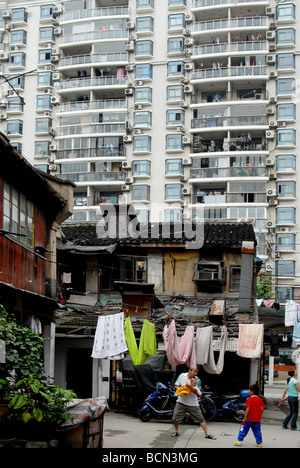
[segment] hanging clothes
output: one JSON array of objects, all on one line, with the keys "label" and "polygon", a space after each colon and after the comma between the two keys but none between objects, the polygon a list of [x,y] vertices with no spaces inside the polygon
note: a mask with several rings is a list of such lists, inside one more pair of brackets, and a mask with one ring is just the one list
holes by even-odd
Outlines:
[{"label": "hanging clothes", "polygon": [[202,364],[206,372],[213,374],[219,374],[222,372],[224,365],[224,357],[226,349],[228,337],[227,327],[223,326],[221,330],[220,345],[219,356],[217,362],[215,362],[214,352],[213,345],[213,326],[201,328],[197,328],[196,339],[196,354],[197,364]]},{"label": "hanging clothes", "polygon": [[292,300],[290,300],[286,302],[285,307],[285,326],[294,326],[294,323],[297,322],[298,316],[298,304]]},{"label": "hanging clothes", "polygon": [[270,356],[274,356],[275,357],[279,356],[279,346],[280,340],[279,335],[271,334],[270,337]]},{"label": "hanging clothes", "polygon": [[179,342],[177,335],[176,328],[175,320],[173,319],[170,324],[170,326],[165,325],[163,332],[163,338],[165,346],[167,357],[170,364],[176,366],[182,364],[186,364],[190,369],[194,369],[197,367],[196,362],[196,353],[194,337],[194,326],[192,325],[187,326],[184,334]]},{"label": "hanging clothes", "polygon": [[141,365],[147,361],[150,355],[157,355],[156,341],[155,326],[145,319],[143,323],[142,331],[140,336],[139,347],[137,345],[136,340],[132,326],[131,322],[130,317],[127,317],[125,321],[124,328],[125,337],[131,359],[134,365]]},{"label": "hanging clothes", "polygon": [[263,324],[239,324],[239,336],[237,353],[240,357],[251,358],[259,358],[263,351],[263,344],[264,328]]},{"label": "hanging clothes", "polygon": [[260,307],[263,301],[263,299],[256,299],[257,306]]},{"label": "hanging clothes", "polygon": [[103,316],[99,316],[98,318],[92,353],[92,357],[98,359],[103,359],[107,358],[113,360],[124,359],[124,354],[128,349],[126,343],[124,332],[124,312]]},{"label": "hanging clothes", "polygon": [[275,301],[274,299],[269,299],[271,300],[263,300],[264,305],[268,308],[270,308],[274,305]]},{"label": "hanging clothes", "polygon": [[300,322],[296,322],[294,323],[293,334],[293,344],[299,345],[300,343]]}]

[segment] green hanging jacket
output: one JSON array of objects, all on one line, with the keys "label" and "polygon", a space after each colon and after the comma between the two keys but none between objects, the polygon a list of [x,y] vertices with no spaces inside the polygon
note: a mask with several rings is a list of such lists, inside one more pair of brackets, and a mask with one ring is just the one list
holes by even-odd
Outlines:
[{"label": "green hanging jacket", "polygon": [[126,341],[131,359],[134,365],[140,365],[146,362],[150,355],[156,355],[157,353],[156,341],[155,326],[148,321],[149,320],[144,320],[140,338],[139,347],[137,345],[135,335],[132,326],[130,318],[131,317],[127,317],[125,321],[124,328],[124,332]]}]

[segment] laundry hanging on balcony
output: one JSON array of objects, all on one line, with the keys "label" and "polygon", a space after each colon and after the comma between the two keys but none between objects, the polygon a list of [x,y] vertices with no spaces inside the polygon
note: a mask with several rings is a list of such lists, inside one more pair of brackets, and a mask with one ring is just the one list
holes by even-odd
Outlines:
[{"label": "laundry hanging on balcony", "polygon": [[194,335],[194,331],[195,329],[193,325],[186,326],[185,332],[180,341],[177,336],[175,320],[173,319],[170,324],[170,326],[165,325],[163,332],[163,338],[165,346],[167,357],[170,364],[175,366],[183,364],[186,364],[189,368],[194,369],[197,367],[196,362],[196,353]]},{"label": "laundry hanging on balcony", "polygon": [[209,327],[198,328],[196,334],[196,360],[197,364],[201,364],[206,371],[207,372],[213,374],[219,374],[222,372],[224,365],[224,359],[228,338],[228,334],[226,326],[222,326],[221,331],[221,335],[219,340],[220,344],[219,354],[217,362],[215,360],[213,344],[213,326],[207,326]]},{"label": "laundry hanging on balcony", "polygon": [[150,355],[157,355],[156,339],[155,326],[147,320],[144,320],[138,347],[134,333],[129,315],[125,321],[124,328],[124,332],[126,341],[131,359],[134,365],[140,365],[145,363],[148,359]]},{"label": "laundry hanging on balcony", "polygon": [[97,325],[94,340],[92,354],[92,358],[103,359],[107,358],[111,360],[116,360],[123,359],[125,355],[124,353],[128,350],[124,333],[124,312],[108,315],[98,317]]},{"label": "laundry hanging on balcony", "polygon": [[[285,326],[294,326],[294,323],[298,321],[298,314],[300,309],[299,304],[292,300],[290,300],[286,302],[285,307]],[[300,315],[299,318],[300,319]]]},{"label": "laundry hanging on balcony", "polygon": [[239,335],[237,353],[240,357],[251,358],[259,358],[263,351],[263,344],[264,328],[263,324],[239,324]]}]

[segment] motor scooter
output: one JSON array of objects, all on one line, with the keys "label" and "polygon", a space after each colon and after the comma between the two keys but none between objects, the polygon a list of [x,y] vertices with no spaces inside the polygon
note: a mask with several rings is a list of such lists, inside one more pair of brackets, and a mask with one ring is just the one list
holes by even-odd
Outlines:
[{"label": "motor scooter", "polygon": [[144,422],[150,421],[152,418],[159,419],[171,419],[173,415],[174,408],[177,400],[177,395],[175,395],[175,390],[171,387],[170,383],[164,384],[159,381],[156,385],[156,390],[145,399],[141,408],[140,407],[139,415],[140,419]]},{"label": "motor scooter", "polygon": [[[232,417],[238,422],[242,422],[244,417],[245,411],[246,410],[245,403],[247,399],[250,395],[248,390],[241,390],[237,396],[226,401],[221,407],[217,409],[217,413],[216,416],[223,417]],[[224,402],[224,397],[222,399]],[[218,403],[217,406],[218,408]]]}]

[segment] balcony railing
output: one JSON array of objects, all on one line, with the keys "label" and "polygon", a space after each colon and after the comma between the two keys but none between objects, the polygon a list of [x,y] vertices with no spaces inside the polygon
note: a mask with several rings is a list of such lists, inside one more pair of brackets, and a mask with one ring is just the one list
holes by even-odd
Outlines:
[{"label": "balcony railing", "polygon": [[222,53],[222,54],[238,52],[249,52],[265,50],[268,51],[268,45],[267,41],[242,41],[244,42],[225,43],[209,44],[194,46],[193,49],[192,56],[214,54],[218,54]]},{"label": "balcony railing", "polygon": [[102,76],[82,78],[76,78],[68,80],[62,81],[60,83],[60,89],[81,88],[87,87],[110,86],[126,86],[126,77],[119,77],[115,76]]},{"label": "balcony railing", "polygon": [[90,42],[98,40],[111,39],[121,39],[128,40],[129,36],[128,30],[120,29],[106,29],[108,30],[92,31],[79,33],[67,34],[61,37],[61,44],[72,43],[85,42],[89,41]]},{"label": "balcony railing", "polygon": [[105,7],[97,9],[79,10],[68,12],[63,13],[62,18],[61,16],[61,21],[71,21],[79,19],[92,18],[98,17],[119,16],[128,16],[129,12],[129,8],[126,6],[119,6],[115,7]]},{"label": "balcony railing", "polygon": [[128,60],[126,52],[113,52],[109,53],[96,54],[88,55],[83,55],[66,57],[59,59],[59,67],[72,66],[72,65],[77,66],[77,65],[97,63],[118,62],[125,62]]},{"label": "balcony railing", "polygon": [[[233,95],[229,96],[226,92],[218,93],[217,91],[210,102],[205,94],[196,94],[192,95],[192,104],[208,103],[210,106],[215,102],[226,102],[226,103],[234,101],[257,100],[255,101],[264,100],[269,100],[268,95],[269,97],[269,92],[265,90],[258,90],[260,91],[253,90],[249,90],[246,94],[242,95]],[[211,97],[213,93],[210,93]]]},{"label": "balcony railing", "polygon": [[58,177],[64,180],[70,180],[74,182],[108,182],[106,183],[117,182],[124,183],[125,179],[125,172],[121,171],[119,172],[100,172],[78,173],[71,173],[59,174]]},{"label": "balcony railing", "polygon": [[124,123],[112,124],[92,124],[84,125],[80,124],[76,125],[69,125],[58,127],[57,132],[57,137],[64,136],[79,135],[111,133],[116,134],[125,134],[125,121]]},{"label": "balcony railing", "polygon": [[113,147],[105,147],[101,148],[81,149],[64,150],[58,151],[56,155],[57,159],[65,159],[82,158],[86,158],[105,157],[103,158],[125,157],[126,153],[126,149],[125,148],[121,150],[117,148]]},{"label": "balcony railing", "polygon": [[191,81],[196,80],[208,79],[217,78],[224,78],[245,77],[247,78],[257,76],[265,76],[269,78],[268,67],[264,65],[260,66],[253,65],[255,66],[239,66],[218,68],[200,69],[194,71],[191,76]]},{"label": "balcony railing", "polygon": [[239,177],[237,178],[244,177],[266,177],[266,167],[232,167],[228,168],[224,167],[220,168],[214,167],[216,168],[211,168],[191,169],[190,179],[213,178],[224,178]]},{"label": "balcony railing", "polygon": [[268,19],[265,17],[254,16],[256,17],[244,17],[228,19],[221,19],[205,21],[198,22],[194,22],[192,26],[192,32],[200,32],[217,30],[224,29],[230,29],[230,30],[238,28],[248,28],[267,27],[268,23]]},{"label": "balcony railing", "polygon": [[266,3],[266,0],[216,0],[193,0],[192,8],[202,8],[212,6],[229,5],[235,3],[233,4],[253,3],[257,3],[261,2]]},{"label": "balcony railing", "polygon": [[106,99],[108,100],[92,101],[78,101],[63,103],[58,107],[58,112],[74,112],[86,110],[105,110],[122,109],[126,109],[126,103],[125,99]]},{"label": "balcony railing", "polygon": [[192,119],[191,124],[191,128],[219,127],[238,126],[240,127],[245,126],[268,126],[268,121],[267,117],[261,116],[243,116],[229,117],[223,116],[221,117],[216,117]]}]

